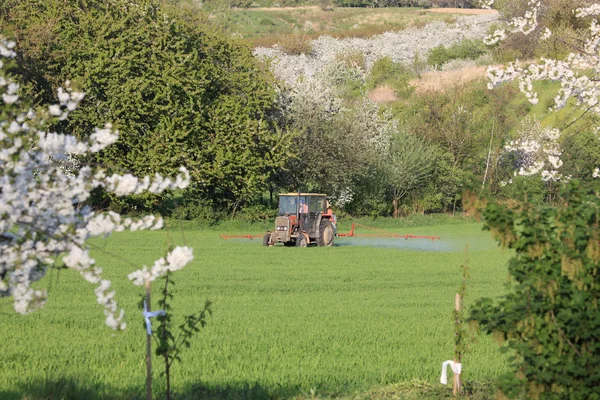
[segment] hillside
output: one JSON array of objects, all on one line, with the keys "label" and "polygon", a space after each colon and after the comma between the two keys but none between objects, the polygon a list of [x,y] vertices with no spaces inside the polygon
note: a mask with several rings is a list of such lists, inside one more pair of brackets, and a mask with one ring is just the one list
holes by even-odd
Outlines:
[{"label": "hillside", "polygon": [[419,28],[436,21],[451,23],[455,22],[457,17],[467,14],[489,14],[491,10],[443,9],[397,8],[335,8],[327,11],[315,6],[305,7],[285,7],[242,9],[234,9],[222,11],[215,11],[210,14],[209,18],[225,30],[248,40],[256,47],[262,46],[269,47],[283,40],[289,35],[301,33],[313,39],[323,35],[327,35],[337,38],[359,37],[368,38],[385,32],[402,30],[410,28]]}]

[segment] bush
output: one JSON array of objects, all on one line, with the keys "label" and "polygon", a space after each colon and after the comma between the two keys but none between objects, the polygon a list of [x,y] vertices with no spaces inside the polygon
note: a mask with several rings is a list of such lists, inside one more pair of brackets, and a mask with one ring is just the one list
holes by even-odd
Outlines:
[{"label": "bush", "polygon": [[464,40],[447,48],[441,45],[431,50],[428,57],[428,64],[434,68],[439,69],[443,65],[453,60],[459,60],[457,59],[465,60],[469,59],[474,60],[486,53],[486,47],[481,39],[465,39]]},{"label": "bush", "polygon": [[263,222],[273,222],[277,214],[278,210],[269,207],[264,205],[259,204],[257,205],[249,206],[242,209],[237,218],[241,221],[250,223]]},{"label": "bush", "polygon": [[413,76],[409,69],[402,64],[393,62],[390,57],[384,57],[375,61],[367,78],[366,85],[367,89],[373,89],[380,86],[387,85],[391,87],[399,97],[406,98],[412,94],[415,89],[409,85],[409,81]]},{"label": "bush", "polygon": [[349,50],[336,54],[336,59],[344,64],[349,67],[358,69],[363,71],[366,70],[366,61],[365,56],[363,52],[359,50]]},{"label": "bush", "polygon": [[309,55],[312,51],[312,39],[308,35],[300,33],[293,33],[295,34],[282,35],[278,43],[282,51],[289,55],[297,55],[304,54]]},{"label": "bush", "polygon": [[600,293],[600,275],[597,268],[600,263],[600,197],[591,191],[583,190],[576,180],[566,186],[561,193],[561,205],[554,207],[525,201],[515,208],[493,204],[487,205],[483,212],[486,229],[490,230],[501,244],[515,251],[515,255],[509,262],[509,271],[513,279],[512,291],[496,303],[490,299],[480,299],[473,308],[471,319],[480,324],[485,332],[494,334],[498,339],[507,341],[504,349],[517,355],[510,358],[513,372],[499,378],[500,390],[510,397],[526,394],[527,398],[568,399],[600,399],[600,309],[597,304]]},{"label": "bush", "polygon": [[184,198],[181,205],[173,207],[171,215],[169,216],[171,219],[178,220],[195,221],[205,225],[213,225],[226,218],[227,216],[224,212],[215,210],[211,204],[203,200],[192,198]]}]

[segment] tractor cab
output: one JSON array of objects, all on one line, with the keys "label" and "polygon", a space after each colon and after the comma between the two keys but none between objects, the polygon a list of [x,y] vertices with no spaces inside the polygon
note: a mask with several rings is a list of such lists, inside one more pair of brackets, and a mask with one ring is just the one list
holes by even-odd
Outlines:
[{"label": "tractor cab", "polygon": [[307,193],[288,193],[279,195],[279,210],[275,222],[275,229],[271,232],[267,232],[263,241],[265,245],[272,245],[276,243],[282,243],[287,246],[294,245],[300,247],[305,247],[310,244],[316,244],[322,246],[332,246],[336,231],[332,215],[327,213],[327,200],[325,194]]}]

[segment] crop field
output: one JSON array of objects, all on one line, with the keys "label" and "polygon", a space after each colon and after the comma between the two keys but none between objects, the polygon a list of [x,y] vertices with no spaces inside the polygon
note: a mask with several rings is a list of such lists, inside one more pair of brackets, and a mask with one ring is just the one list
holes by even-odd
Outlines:
[{"label": "crop field", "polygon": [[[183,362],[173,368],[173,385],[177,398],[281,398],[317,396],[350,396],[397,383],[415,381],[438,386],[442,362],[452,357],[454,295],[459,285],[466,244],[471,277],[468,284],[466,306],[478,297],[502,295],[507,277],[506,263],[511,253],[498,248],[488,232],[482,232],[480,223],[459,224],[397,229],[393,232],[441,236],[441,241],[364,238],[341,239],[332,248],[305,248],[263,247],[260,240],[221,239],[217,231],[147,232],[121,233],[106,239],[92,241],[95,256],[115,288],[120,305],[125,308],[129,325],[125,332],[115,334],[103,324],[103,313],[90,286],[72,271],[54,270],[40,283],[50,291],[46,307],[25,317],[14,314],[10,299],[0,298],[2,353],[0,357],[0,399],[75,398],[143,398],[145,391],[145,336],[141,314],[137,307],[142,290],[127,281],[127,273],[163,255],[167,240],[194,247],[195,261],[175,274],[174,313],[180,317],[200,309],[207,298],[213,302],[213,317],[183,354]],[[480,336],[463,359],[465,381],[487,382],[506,370],[506,360],[490,337]],[[155,394],[165,390],[159,360],[155,357]],[[156,306],[159,284],[155,284],[153,301]]]}]

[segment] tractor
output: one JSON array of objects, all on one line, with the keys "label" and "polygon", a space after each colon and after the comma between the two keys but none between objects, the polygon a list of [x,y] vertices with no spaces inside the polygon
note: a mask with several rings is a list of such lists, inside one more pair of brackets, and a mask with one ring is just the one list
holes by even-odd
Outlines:
[{"label": "tractor", "polygon": [[277,243],[281,243],[285,246],[307,247],[308,245],[315,244],[319,246],[332,246],[337,232],[335,218],[328,206],[326,194],[304,193],[279,194],[279,206],[278,215],[275,220],[275,231],[265,233],[263,240],[264,246],[271,246]]}]

